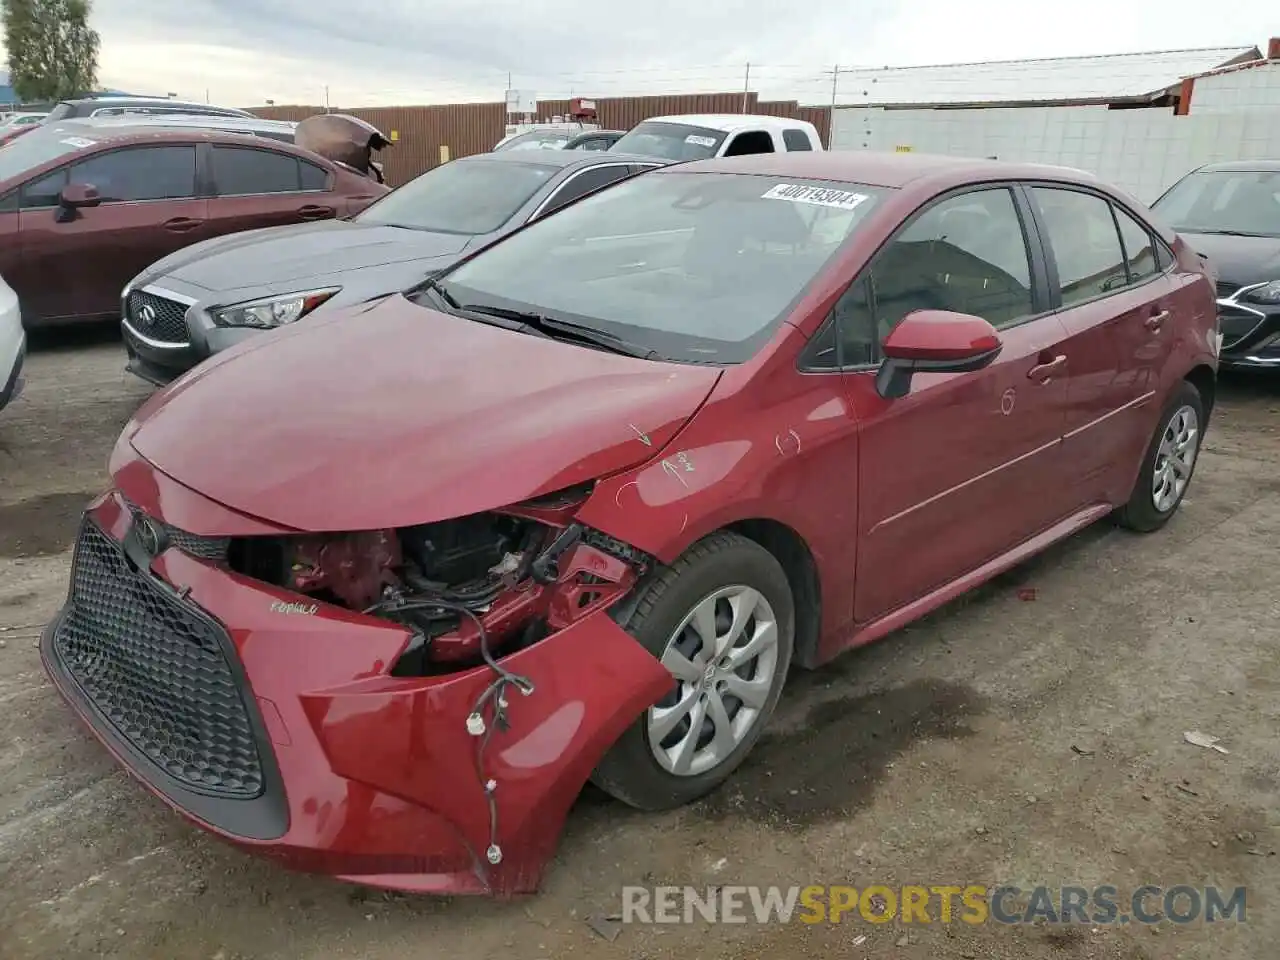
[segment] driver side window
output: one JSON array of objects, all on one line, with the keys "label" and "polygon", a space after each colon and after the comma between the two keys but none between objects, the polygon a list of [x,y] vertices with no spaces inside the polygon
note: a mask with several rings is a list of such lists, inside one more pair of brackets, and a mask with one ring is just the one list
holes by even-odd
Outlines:
[{"label": "driver side window", "polygon": [[837,302],[831,321],[838,332],[840,365],[845,367],[878,363],[881,343],[909,312],[926,309],[953,311],[982,317],[999,330],[1013,325],[1034,314],[1030,261],[1024,229],[1010,189],[1002,187],[974,191],[947,198],[921,212],[883,248]]}]

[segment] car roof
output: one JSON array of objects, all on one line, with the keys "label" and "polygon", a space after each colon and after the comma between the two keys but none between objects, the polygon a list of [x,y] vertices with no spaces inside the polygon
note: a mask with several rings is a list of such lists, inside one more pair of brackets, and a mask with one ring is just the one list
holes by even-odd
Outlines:
[{"label": "car roof", "polygon": [[74,118],[63,122],[79,124],[97,130],[127,127],[172,127],[178,129],[189,127],[201,127],[231,130],[248,129],[292,131],[298,126],[294,121],[270,120],[253,117],[175,114],[171,115],[136,115]]},{"label": "car roof", "polygon": [[809,122],[796,119],[769,115],[739,114],[707,114],[705,115],[684,115],[651,117],[642,122],[652,122],[675,123],[712,129],[724,132],[733,132],[744,128],[761,129],[776,129],[810,127]]},{"label": "car roof", "polygon": [[455,162],[487,161],[561,167],[565,168],[576,165],[587,166],[606,162],[617,163],[629,163],[664,164],[668,162],[654,157],[619,153],[608,151],[589,152],[554,149],[534,150],[505,150],[459,157]]},{"label": "car roof", "polygon": [[1194,172],[1280,172],[1280,158],[1272,159],[1239,160],[1210,163],[1197,168]]},{"label": "car roof", "polygon": [[1072,168],[1037,164],[1022,164],[996,160],[925,154],[870,151],[816,151],[807,152],[759,154],[694,161],[677,165],[680,172],[703,173],[731,173],[789,177],[857,183],[888,188],[902,188],[913,182],[928,179],[942,179],[963,183],[971,180],[1022,179],[1062,180],[1099,187],[1103,182],[1090,173]]},{"label": "car roof", "polygon": [[126,95],[106,95],[102,96],[72,98],[64,99],[57,102],[77,105],[86,104],[109,105],[115,104],[130,105],[168,105],[194,107],[199,107],[203,109],[237,109],[217,107],[199,102],[160,97],[153,97]]},{"label": "car roof", "polygon": [[[229,130],[207,125],[177,126],[143,123],[124,123],[118,126],[106,124],[86,118],[76,118],[45,125],[39,129],[45,136],[54,136],[59,134],[80,135],[97,143],[133,143],[204,140],[243,143],[263,146],[264,139],[248,131]],[[280,141],[271,141],[273,146],[289,148],[291,144]]]}]

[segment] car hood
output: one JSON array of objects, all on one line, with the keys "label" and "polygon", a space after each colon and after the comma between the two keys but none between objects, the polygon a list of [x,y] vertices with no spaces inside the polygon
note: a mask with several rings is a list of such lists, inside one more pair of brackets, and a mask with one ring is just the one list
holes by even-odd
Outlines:
[{"label": "car hood", "polygon": [[505,506],[638,465],[656,455],[700,407],[721,375],[717,368],[641,360],[538,337],[427,309],[395,295],[378,302],[268,333],[212,358],[156,395],[139,410],[120,438],[163,473],[224,506],[281,526],[308,531],[346,531],[415,525]]},{"label": "car hood", "polygon": [[1262,237],[1244,237],[1188,232],[1179,232],[1187,244],[1196,251],[1208,257],[1222,282],[1242,285],[1280,279],[1280,238]]},{"label": "car hood", "polygon": [[472,238],[465,235],[443,234],[382,225],[368,225],[348,221],[328,220],[311,223],[261,229],[215,238],[179,251],[154,265],[148,272],[148,282],[167,275],[198,287],[221,290],[324,278],[348,271],[406,261],[417,261],[460,252]]}]

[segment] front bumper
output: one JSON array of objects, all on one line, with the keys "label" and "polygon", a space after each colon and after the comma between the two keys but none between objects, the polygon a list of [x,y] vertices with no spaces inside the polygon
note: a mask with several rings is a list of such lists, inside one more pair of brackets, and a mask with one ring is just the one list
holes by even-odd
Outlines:
[{"label": "front bumper", "polygon": [[[122,332],[128,358],[127,371],[158,386],[164,386],[212,355],[228,349],[262,331],[246,328],[226,328],[217,326],[198,303],[201,294],[208,295],[207,291],[169,280],[167,286],[149,285],[125,289],[121,304]],[[145,296],[147,303],[133,303],[135,293]],[[151,312],[143,316],[139,306],[151,306]]]},{"label": "front bumper", "polygon": [[[509,729],[494,731],[480,761],[495,786],[493,818],[476,765],[482,739],[469,735],[465,719],[494,677],[487,667],[422,678],[395,678],[388,673],[410,638],[395,624],[321,604],[311,616],[278,612],[289,595],[171,547],[147,563],[131,510],[116,493],[91,504],[80,533],[67,604],[41,638],[42,661],[54,685],[97,738],[145,786],[189,820],[237,845],[286,865],[355,882],[415,892],[513,894],[534,892],[554,851],[568,810],[603,753],[638,715],[667,691],[671,680],[664,667],[602,611],[504,659],[504,666],[534,681],[532,694],[510,697]],[[485,855],[492,844],[502,852],[497,864]]]},{"label": "front bumper", "polygon": [[[1280,305],[1265,305],[1253,303],[1241,298],[1238,292],[1217,300],[1219,329],[1224,338],[1219,358],[1220,366],[1240,368],[1280,368]],[[1227,293],[1230,289],[1224,284],[1221,293]]]}]

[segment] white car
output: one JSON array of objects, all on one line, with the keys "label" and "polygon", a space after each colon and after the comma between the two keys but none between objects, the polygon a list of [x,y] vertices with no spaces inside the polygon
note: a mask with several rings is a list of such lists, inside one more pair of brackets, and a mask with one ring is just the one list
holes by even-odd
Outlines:
[{"label": "white car", "polygon": [[22,371],[25,354],[25,339],[17,295],[0,277],[0,410],[19,395],[23,386]]}]

